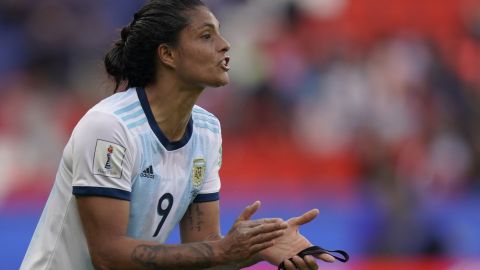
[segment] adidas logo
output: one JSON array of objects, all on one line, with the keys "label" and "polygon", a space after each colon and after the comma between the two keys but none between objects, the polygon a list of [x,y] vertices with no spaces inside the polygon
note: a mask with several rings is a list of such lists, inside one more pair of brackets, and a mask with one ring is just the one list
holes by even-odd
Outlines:
[{"label": "adidas logo", "polygon": [[143,170],[143,172],[139,175],[142,177],[154,179],[153,168],[151,164],[150,166]]}]

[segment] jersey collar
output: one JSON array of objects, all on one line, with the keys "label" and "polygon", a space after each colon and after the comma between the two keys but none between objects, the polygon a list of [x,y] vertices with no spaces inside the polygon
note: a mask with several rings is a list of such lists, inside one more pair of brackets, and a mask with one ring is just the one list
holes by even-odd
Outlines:
[{"label": "jersey collar", "polygon": [[178,149],[182,147],[187,144],[190,139],[192,135],[193,129],[193,120],[191,115],[190,117],[185,132],[182,138],[178,141],[170,141],[164,134],[158,125],[154,117],[145,92],[145,88],[137,87],[136,90],[140,103],[149,123],[150,127],[159,140],[166,150],[171,151]]}]

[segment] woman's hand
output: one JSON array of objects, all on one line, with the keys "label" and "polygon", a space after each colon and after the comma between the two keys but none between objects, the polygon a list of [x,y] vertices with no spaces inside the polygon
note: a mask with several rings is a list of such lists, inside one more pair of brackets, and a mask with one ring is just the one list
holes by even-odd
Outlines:
[{"label": "woman's hand", "polygon": [[[298,217],[291,218],[287,222],[288,228],[283,235],[275,240],[275,245],[260,252],[261,257],[265,260],[276,266],[283,262],[287,270],[301,269],[302,270],[318,269],[318,266],[313,256],[307,254],[303,259],[295,254],[313,245],[306,239],[306,238],[299,233],[299,227],[313,220],[317,216],[319,212],[317,209],[313,209]],[[330,254],[322,254],[316,257],[327,262],[331,262],[336,261]],[[292,258],[293,262],[289,261],[289,258]]]},{"label": "woman's hand", "polygon": [[260,251],[273,246],[274,240],[283,235],[288,227],[287,223],[280,219],[276,218],[267,218],[255,220],[250,220],[251,216],[257,211],[260,206],[260,202],[257,201],[246,208],[243,212],[237,219],[228,233],[220,242],[221,249],[226,259],[232,262],[239,262],[249,260]]}]

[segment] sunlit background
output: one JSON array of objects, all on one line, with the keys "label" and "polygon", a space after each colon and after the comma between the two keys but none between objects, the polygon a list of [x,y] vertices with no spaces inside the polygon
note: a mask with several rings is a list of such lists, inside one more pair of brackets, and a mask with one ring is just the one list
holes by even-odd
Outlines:
[{"label": "sunlit background", "polygon": [[[222,209],[222,229],[225,234],[235,218],[247,204],[260,199],[263,205],[256,217],[272,216],[290,218],[312,208],[321,209],[320,217],[302,228],[302,233],[314,243],[329,249],[345,249],[353,258],[348,264],[321,265],[321,269],[446,269],[451,270],[480,269],[480,1],[427,0],[212,0],[207,2],[220,20],[222,32],[231,42],[231,84],[220,89],[207,89],[198,104],[217,115],[222,123],[224,148],[221,201]],[[128,0],[0,0],[0,269],[18,269],[52,185],[63,148],[76,122],[94,104],[111,93],[113,87],[102,68],[102,57],[118,35],[118,29],[127,24],[143,1]],[[250,269],[275,269],[264,263]],[[176,231],[168,241],[174,244],[179,238]]]}]

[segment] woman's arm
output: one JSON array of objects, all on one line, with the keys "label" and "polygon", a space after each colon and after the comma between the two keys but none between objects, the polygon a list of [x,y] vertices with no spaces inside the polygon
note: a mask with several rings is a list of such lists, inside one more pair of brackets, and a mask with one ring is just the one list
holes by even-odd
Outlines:
[{"label": "woman's arm", "polygon": [[[203,241],[213,241],[222,239],[219,218],[219,201],[213,201],[215,202],[194,203],[190,205],[180,223],[180,232],[182,243],[189,243]],[[216,269],[216,270],[225,269],[240,269],[257,263],[261,260],[260,256],[253,256],[240,262],[222,266],[210,268],[211,270]]]},{"label": "woman's arm", "polygon": [[219,201],[195,203],[190,205],[180,223],[180,234],[182,243],[187,243],[210,240],[217,240],[221,239],[219,215]]},{"label": "woman's arm", "polygon": [[259,251],[272,246],[272,240],[282,235],[287,226],[282,220],[275,219],[248,220],[259,207],[259,202],[246,208],[228,234],[222,239],[175,245],[166,245],[153,242],[135,240],[126,235],[129,212],[129,202],[105,197],[77,197],[76,201],[93,264],[98,269],[203,269],[215,266],[241,262],[247,258],[251,258]]}]

